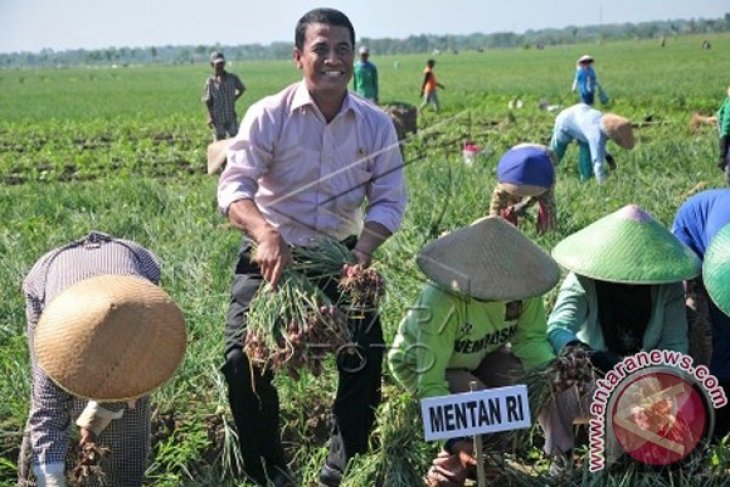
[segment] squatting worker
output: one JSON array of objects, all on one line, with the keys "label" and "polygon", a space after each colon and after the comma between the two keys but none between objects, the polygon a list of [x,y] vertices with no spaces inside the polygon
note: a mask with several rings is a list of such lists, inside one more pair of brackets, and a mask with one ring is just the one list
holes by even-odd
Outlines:
[{"label": "squatting worker", "polygon": [[[184,320],[179,309],[164,291],[156,286],[160,278],[160,265],[156,255],[134,242],[115,238],[99,232],[92,232],[80,240],[68,243],[47,253],[36,262],[23,282],[32,370],[31,405],[19,461],[18,475],[19,485],[29,485],[31,469],[38,487],[64,487],[72,420],[78,425],[81,446],[91,442],[110,450],[101,465],[105,484],[116,486],[142,486],[150,442],[150,392],[170,377],[183,357],[186,341]],[[85,485],[99,485],[91,481]]]},{"label": "squatting worker", "polygon": [[[390,368],[398,382],[418,399],[441,396],[468,391],[470,382],[476,381],[479,389],[507,386],[516,383],[523,370],[539,366],[555,358],[547,337],[542,295],[556,284],[560,275],[558,266],[550,257],[516,228],[499,217],[486,217],[430,243],[420,252],[417,263],[429,280],[416,301],[401,322],[388,358]],[[458,438],[447,441],[425,477],[428,487],[462,487],[468,477],[475,478],[475,462],[472,439]],[[488,441],[495,442],[493,435]]]},{"label": "squatting worker", "polygon": [[518,227],[519,218],[525,216],[528,209],[537,204],[538,208],[537,212],[536,225],[538,233],[543,234],[551,230],[555,230],[557,225],[557,214],[554,194],[555,176],[554,164],[555,154],[546,147],[538,144],[519,144],[506,152],[501,159],[497,166],[497,184],[492,193],[489,216],[499,216]]},{"label": "squatting worker", "polygon": [[[666,350],[686,353],[690,350],[681,280],[695,277],[700,269],[698,258],[662,225],[637,205],[628,205],[623,208],[601,218],[559,242],[552,252],[554,259],[569,271],[562,284],[556,302],[548,319],[548,337],[556,354],[565,354],[575,347],[583,349],[592,365],[603,376],[625,358],[641,351]],[[574,420],[588,420],[596,383],[590,382],[582,395],[573,387],[558,393],[556,405],[543,409],[539,419],[545,434],[544,452],[552,458],[550,473],[556,481],[573,469]],[[606,436],[607,458],[613,459],[618,451],[614,434]],[[647,443],[646,448],[654,448]]]},{"label": "squatting worker", "polygon": [[[252,366],[242,350],[248,306],[262,280],[276,284],[284,268],[292,262],[291,246],[308,246],[321,234],[350,243],[359,263],[369,265],[374,251],[400,226],[406,205],[402,160],[394,128],[388,116],[369,102],[347,92],[353,69],[355,34],[351,22],[344,13],[331,9],[315,9],[305,14],[295,26],[294,62],[305,78],[252,105],[244,117],[239,133],[228,150],[228,162],[218,184],[218,207],[245,235],[236,265],[226,326],[226,362],[222,370],[228,383],[230,405],[238,431],[247,475],[258,484],[266,485],[266,474],[286,486],[289,474],[280,439],[278,397],[270,374]],[[320,477],[324,486],[338,486],[350,457],[366,451],[376,408],[380,401],[383,335],[377,313],[353,322],[355,341],[362,347],[364,359],[359,366],[347,365],[348,357],[338,361],[339,381],[334,402],[329,452]],[[257,263],[249,261],[251,240],[257,243]]]}]

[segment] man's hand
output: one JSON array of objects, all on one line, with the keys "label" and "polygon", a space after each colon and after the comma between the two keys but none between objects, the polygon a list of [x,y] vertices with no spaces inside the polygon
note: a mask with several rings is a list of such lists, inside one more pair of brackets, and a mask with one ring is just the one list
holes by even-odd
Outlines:
[{"label": "man's hand", "polygon": [[389,238],[392,234],[384,225],[373,221],[365,222],[364,228],[357,243],[352,251],[360,265],[365,268],[369,266],[372,260],[372,256],[375,251],[383,242]]},{"label": "man's hand", "polygon": [[281,236],[278,231],[271,229],[258,243],[258,247],[256,251],[256,260],[260,267],[262,277],[273,286],[275,287],[285,267],[292,263],[292,255],[289,247]]},{"label": "man's hand", "polygon": [[364,268],[368,268],[372,261],[372,256],[355,248],[352,252],[355,256],[357,260],[357,264],[358,264]]}]

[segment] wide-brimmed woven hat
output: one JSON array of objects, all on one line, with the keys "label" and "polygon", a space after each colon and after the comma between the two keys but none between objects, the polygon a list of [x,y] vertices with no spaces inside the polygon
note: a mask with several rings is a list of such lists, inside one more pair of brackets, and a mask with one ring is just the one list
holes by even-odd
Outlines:
[{"label": "wide-brimmed woven hat", "polygon": [[120,401],[140,397],[152,391],[170,378],[183,358],[186,346],[186,328],[181,310],[163,289],[142,278],[116,275],[103,275],[78,282],[57,296],[43,311],[35,332],[34,347],[41,367],[61,388],[77,396],[99,401]]},{"label": "wide-brimmed woven hat", "polygon": [[612,113],[606,113],[601,118],[602,127],[607,136],[616,142],[622,148],[630,150],[635,146],[635,140],[632,126],[630,120]]},{"label": "wide-brimmed woven hat", "polygon": [[719,231],[714,236],[705,254],[702,270],[704,283],[709,295],[718,308],[727,315],[730,315],[730,224],[727,224]]},{"label": "wide-brimmed woven hat", "polygon": [[227,158],[227,150],[233,142],[233,137],[228,139],[221,140],[210,144],[207,149],[207,173],[211,175],[218,171],[226,162]]},{"label": "wide-brimmed woven hat", "polygon": [[578,60],[577,62],[580,64],[580,63],[584,63],[586,62],[590,63],[594,62],[594,58],[592,56],[585,54],[587,55],[582,55]]},{"label": "wide-brimmed woven hat", "polygon": [[551,289],[560,278],[559,267],[548,254],[530,240],[517,228],[498,217],[486,217],[428,243],[419,253],[417,264],[427,277],[448,290],[483,300],[506,301],[518,300],[541,295]]},{"label": "wide-brimmed woven hat", "polygon": [[554,185],[555,179],[555,172],[549,149],[544,146],[536,144],[520,144],[507,151],[497,165],[497,179],[501,186],[517,196],[534,196],[542,193]]},{"label": "wide-brimmed woven hat", "polygon": [[559,264],[575,273],[599,280],[611,282],[633,284],[659,284],[675,282],[693,278],[700,273],[700,261],[691,249],[683,244],[664,227],[638,206],[631,204],[598,220],[561,241],[552,251],[552,255]]}]

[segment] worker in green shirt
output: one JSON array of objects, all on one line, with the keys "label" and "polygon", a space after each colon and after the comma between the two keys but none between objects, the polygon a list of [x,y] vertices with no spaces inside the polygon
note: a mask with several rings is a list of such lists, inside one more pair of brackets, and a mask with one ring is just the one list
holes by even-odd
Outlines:
[{"label": "worker in green shirt", "polygon": [[[516,228],[499,217],[487,217],[429,243],[420,252],[417,263],[429,280],[400,324],[388,357],[390,369],[398,382],[418,399],[468,391],[473,380],[479,389],[507,386],[515,383],[524,370],[541,365],[553,359],[554,355],[546,334],[546,318],[541,296],[557,283],[560,273],[557,264],[543,251]],[[425,478],[429,487],[461,486],[475,471],[476,462],[471,440],[454,439],[447,442]]]},{"label": "worker in green shirt", "polygon": [[717,113],[718,126],[719,130],[719,143],[720,153],[718,166],[725,172],[726,181],[729,186],[730,184],[730,86],[727,90],[727,96],[724,100],[723,103]]},{"label": "worker in green shirt", "polygon": [[369,61],[369,49],[365,45],[359,48],[360,61],[354,66],[353,81],[353,88],[356,93],[362,97],[371,101],[376,104],[378,103],[378,75],[376,66]]}]

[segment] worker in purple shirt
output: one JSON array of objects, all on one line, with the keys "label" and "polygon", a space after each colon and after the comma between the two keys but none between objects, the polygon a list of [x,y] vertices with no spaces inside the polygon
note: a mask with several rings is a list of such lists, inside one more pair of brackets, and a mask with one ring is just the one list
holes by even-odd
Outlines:
[{"label": "worker in purple shirt", "polygon": [[[730,317],[723,313],[709,297],[701,277],[685,283],[691,337],[704,337],[704,342],[691,345],[690,353],[697,361],[706,363],[726,391],[730,391]],[[694,195],[682,204],[677,213],[672,228],[674,235],[693,250],[701,260],[705,259],[706,252],[716,234],[724,227],[730,224],[730,188],[707,190]],[[730,431],[730,408],[726,406],[716,410],[715,437],[722,437]],[[693,332],[692,326],[699,328]]]},{"label": "worker in purple shirt", "polygon": [[[246,475],[259,485],[295,485],[281,446],[279,423],[279,401],[272,374],[251,363],[242,350],[249,304],[263,281],[276,285],[284,269],[293,262],[291,246],[312,246],[316,238],[324,235],[347,243],[360,264],[369,265],[376,249],[400,227],[407,202],[402,167],[403,163],[394,127],[389,116],[367,101],[347,92],[353,69],[355,34],[348,17],[334,9],[314,9],[300,18],[295,31],[295,62],[305,78],[252,105],[244,117],[239,133],[228,150],[228,161],[218,185],[218,203],[221,211],[244,233],[231,290],[231,298],[226,325],[225,365],[222,369],[229,387],[229,400],[239,436]],[[349,458],[366,451],[380,396],[383,349],[383,335],[377,312],[371,312],[362,319],[351,321],[355,342],[362,348],[363,356],[338,357],[339,381],[333,408],[329,453],[320,475],[321,486],[339,486]],[[250,246],[257,244],[256,262],[251,263]],[[336,302],[338,289],[324,289]]]}]

